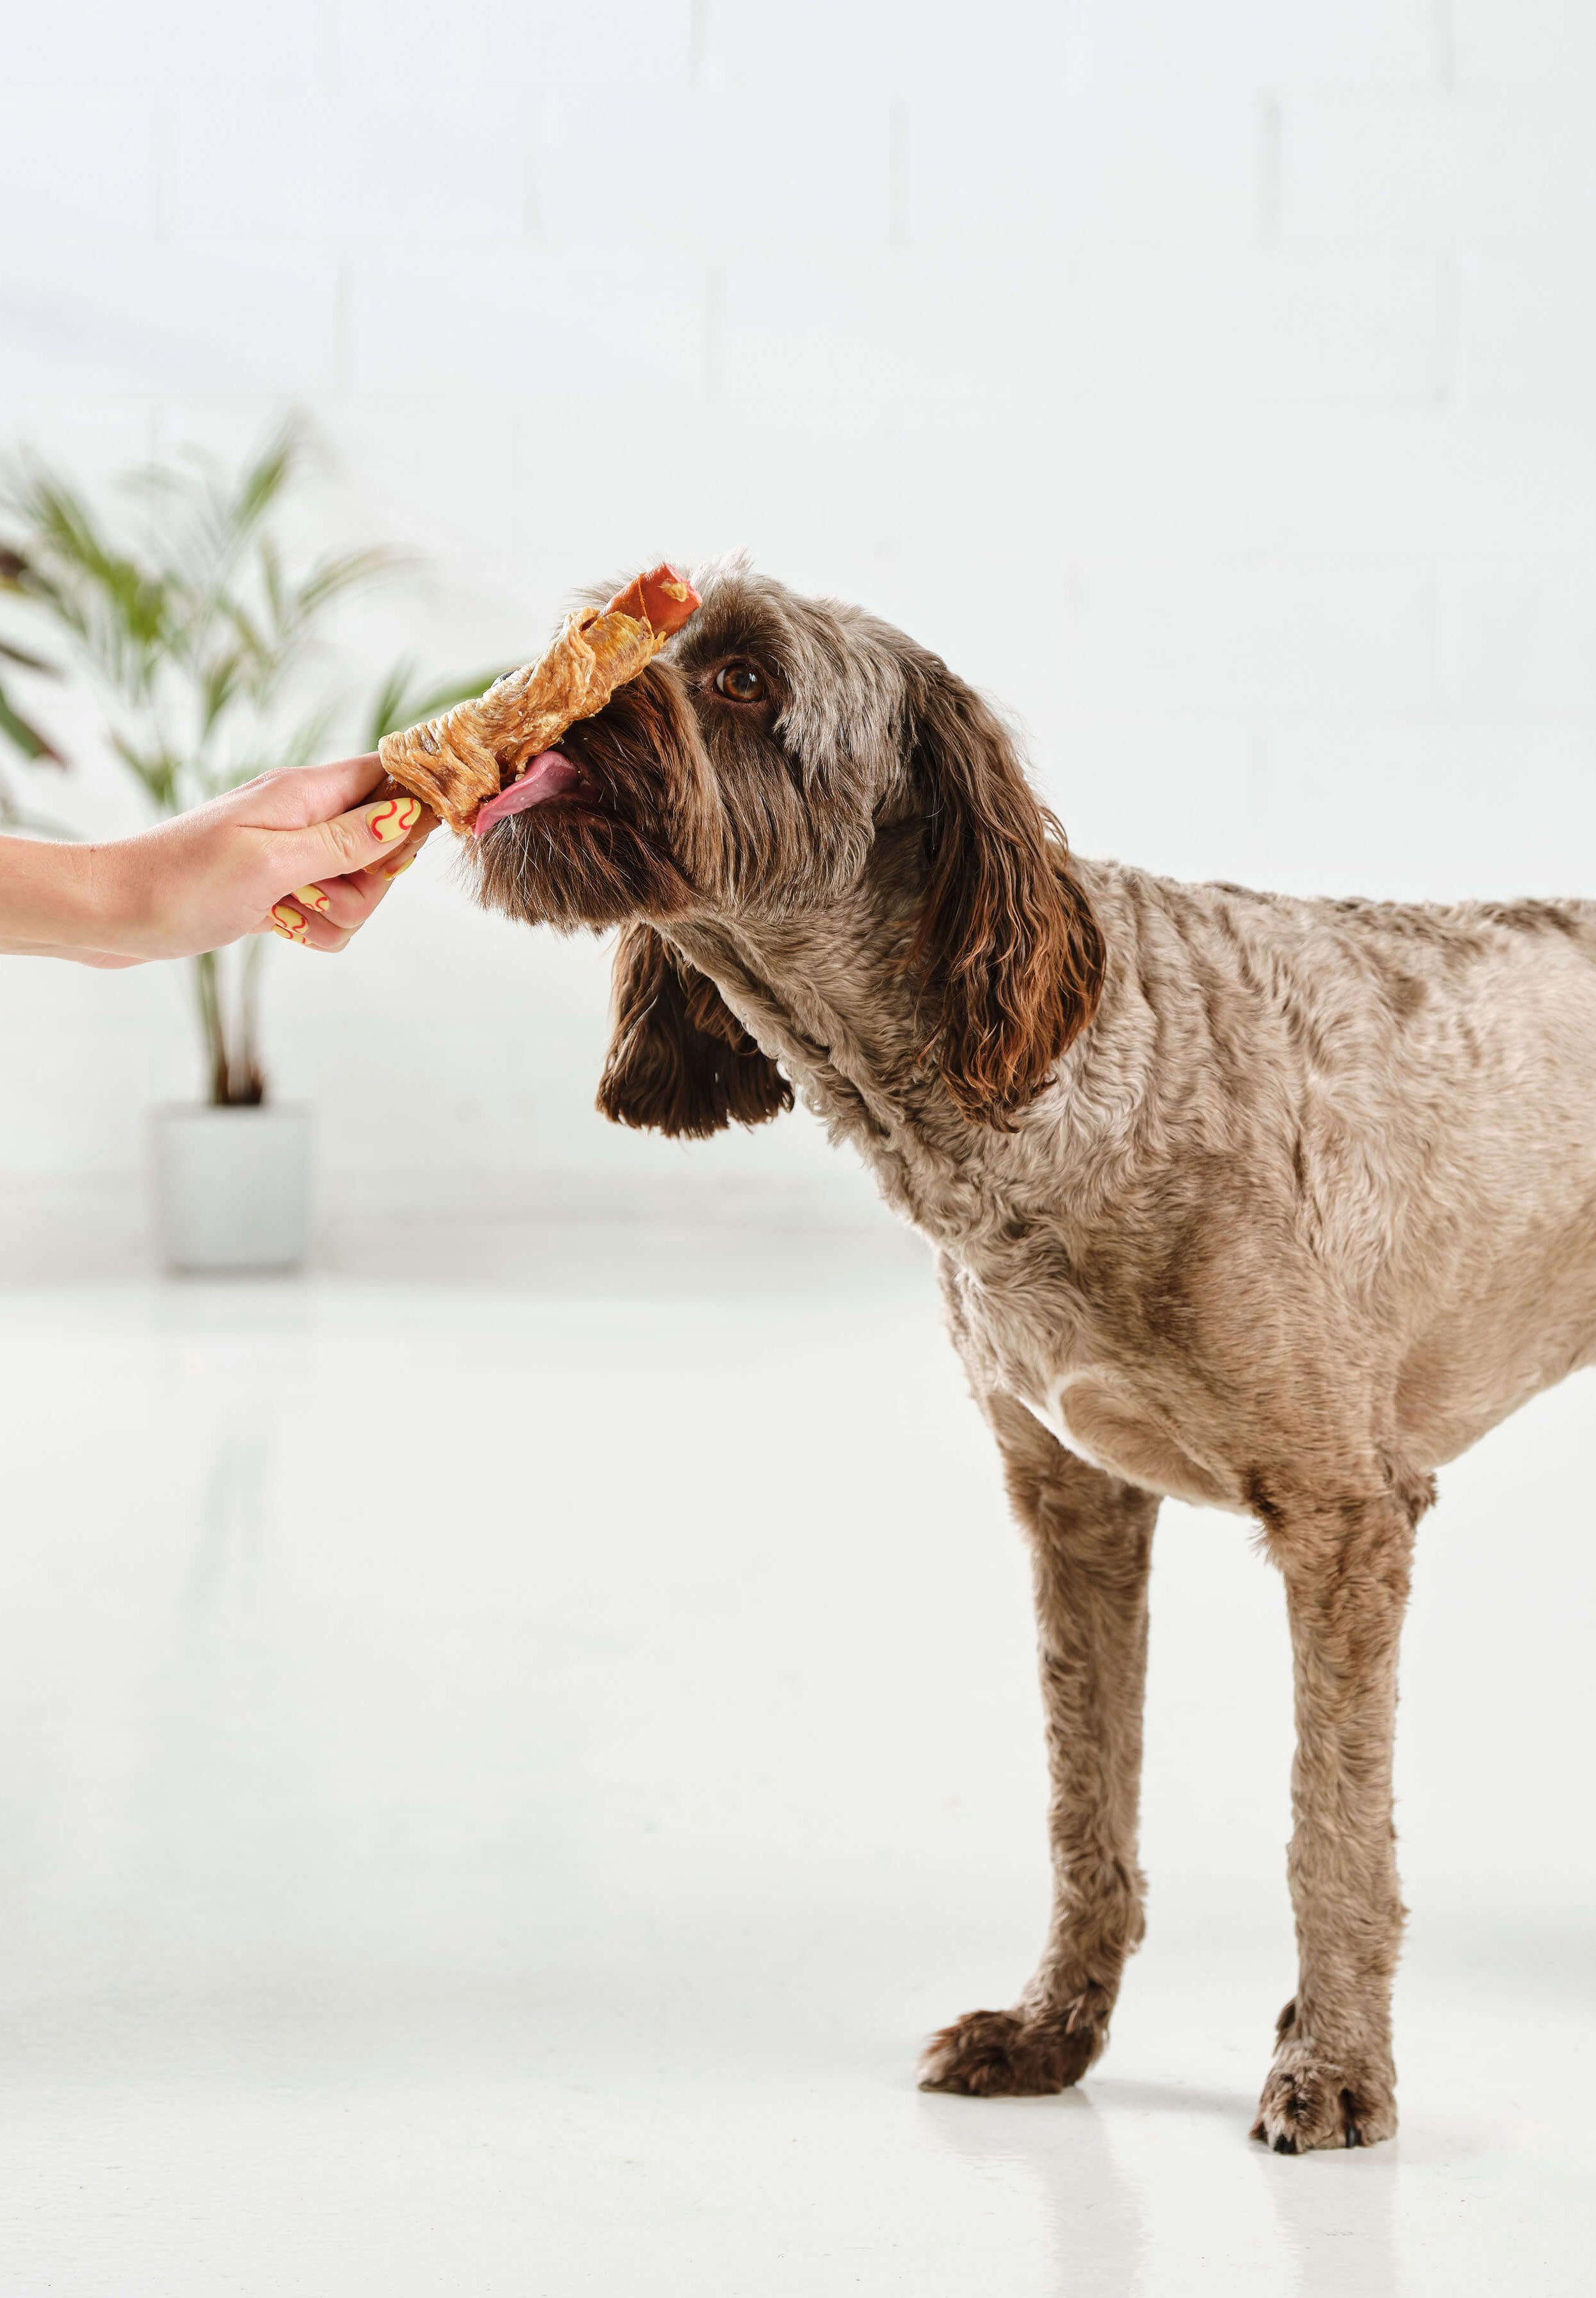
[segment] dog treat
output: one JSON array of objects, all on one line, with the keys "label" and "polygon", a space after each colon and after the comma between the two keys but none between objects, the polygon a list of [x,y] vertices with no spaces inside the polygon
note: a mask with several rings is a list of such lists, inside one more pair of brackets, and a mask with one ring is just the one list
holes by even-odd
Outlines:
[{"label": "dog treat", "polygon": [[570,724],[601,709],[617,687],[635,677],[697,609],[701,601],[686,580],[666,563],[637,577],[601,609],[587,608],[569,616],[559,636],[540,659],[501,678],[482,696],[423,724],[382,738],[378,753],[393,782],[420,799],[460,835],[473,830],[479,809],[531,767],[544,772],[552,747]]}]

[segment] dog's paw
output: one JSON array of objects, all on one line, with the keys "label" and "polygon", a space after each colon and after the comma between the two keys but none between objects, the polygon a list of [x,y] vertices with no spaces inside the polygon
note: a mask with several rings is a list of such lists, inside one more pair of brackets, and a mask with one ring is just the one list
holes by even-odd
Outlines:
[{"label": "dog's paw", "polygon": [[1397,2127],[1393,2077],[1389,2065],[1373,2065],[1319,2050],[1311,2038],[1295,2034],[1293,2005],[1281,2016],[1279,2040],[1251,2135],[1279,2153],[1292,2154],[1317,2149],[1365,2146],[1393,2136]]},{"label": "dog's paw", "polygon": [[1097,2056],[1106,2038],[1106,2027],[1090,2019],[1085,2000],[1059,2011],[1032,2014],[984,2011],[970,2013],[931,2038],[921,2063],[921,2089],[977,2096],[1034,2095],[1057,2092],[1076,2084]]}]

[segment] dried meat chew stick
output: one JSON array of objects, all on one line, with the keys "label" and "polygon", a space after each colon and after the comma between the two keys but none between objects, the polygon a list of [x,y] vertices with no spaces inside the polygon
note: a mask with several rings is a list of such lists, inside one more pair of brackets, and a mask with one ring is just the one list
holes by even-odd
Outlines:
[{"label": "dried meat chew stick", "polygon": [[424,724],[382,738],[378,755],[395,783],[417,797],[462,835],[473,829],[478,808],[509,785],[574,722],[600,711],[617,687],[636,676],[701,604],[691,586],[668,564],[637,577],[602,609],[586,608],[569,617],[560,635],[539,661],[505,675],[483,696]]}]

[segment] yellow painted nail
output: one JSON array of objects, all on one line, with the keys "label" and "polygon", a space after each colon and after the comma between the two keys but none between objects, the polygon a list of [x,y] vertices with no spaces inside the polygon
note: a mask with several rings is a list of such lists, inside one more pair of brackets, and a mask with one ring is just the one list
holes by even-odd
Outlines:
[{"label": "yellow painted nail", "polygon": [[276,930],[288,938],[302,942],[305,940],[308,929],[308,921],[302,913],[290,903],[284,901],[274,905],[271,913]]},{"label": "yellow painted nail", "polygon": [[412,797],[401,799],[390,799],[370,809],[368,817],[372,834],[383,844],[393,844],[409,834],[415,827],[421,812],[420,802]]},{"label": "yellow painted nail", "polygon": [[382,868],[380,874],[385,879],[393,880],[412,867],[417,856],[413,854]]},{"label": "yellow painted nail", "polygon": [[330,909],[330,899],[319,886],[312,885],[294,889],[294,900],[301,905],[324,913]]}]

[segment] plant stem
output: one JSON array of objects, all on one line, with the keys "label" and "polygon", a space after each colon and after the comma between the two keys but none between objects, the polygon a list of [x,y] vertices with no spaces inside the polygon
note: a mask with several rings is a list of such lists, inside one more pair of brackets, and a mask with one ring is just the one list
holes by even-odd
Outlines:
[{"label": "plant stem", "polygon": [[194,979],[203,1041],[210,1074],[209,1097],[212,1105],[227,1106],[230,1100],[227,1054],[220,1010],[216,952],[205,952],[194,960]]},{"label": "plant stem", "polygon": [[260,971],[267,946],[263,937],[254,936],[246,940],[240,961],[240,986],[237,1047],[238,1076],[236,1098],[256,1106],[266,1100],[267,1089],[259,1058],[259,1014]]},{"label": "plant stem", "polygon": [[[396,563],[379,553],[356,551],[320,558],[302,571],[289,568],[272,528],[300,462],[300,439],[292,426],[269,440],[237,475],[175,461],[143,476],[145,514],[130,536],[122,519],[107,525],[70,482],[29,456],[0,475],[6,509],[30,530],[26,556],[0,544],[0,585],[54,620],[98,699],[112,747],[156,814],[175,815],[267,767],[310,763],[326,739],[327,713],[299,714],[297,678],[332,608]],[[228,956],[212,952],[196,958],[192,980],[212,1105],[257,1105],[266,1097],[259,1050],[260,941]],[[382,694],[382,718],[429,717],[485,682],[408,704],[403,680],[391,677]],[[0,690],[0,738],[29,757],[53,757],[53,747]],[[8,781],[0,782],[0,822],[26,828]],[[39,667],[7,641],[0,649],[4,666]]]}]

